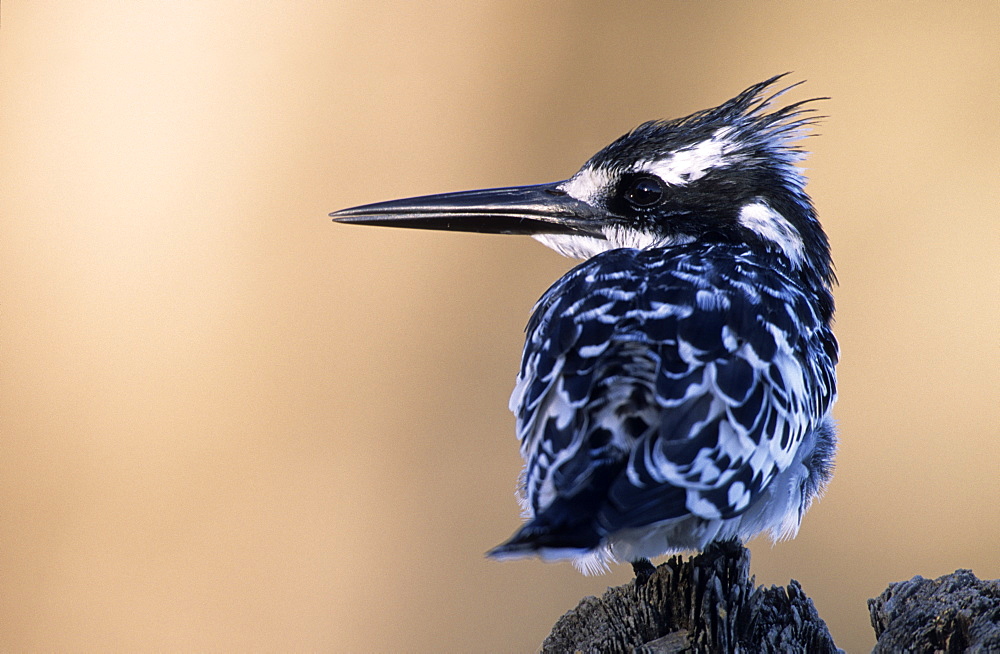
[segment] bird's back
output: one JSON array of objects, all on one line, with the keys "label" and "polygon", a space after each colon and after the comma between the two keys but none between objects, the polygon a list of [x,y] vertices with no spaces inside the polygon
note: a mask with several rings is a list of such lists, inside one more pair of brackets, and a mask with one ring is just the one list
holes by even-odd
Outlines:
[{"label": "bird's back", "polygon": [[696,243],[646,250],[617,249],[597,255],[562,277],[538,302],[530,322],[518,382],[511,400],[526,465],[522,481],[522,500],[530,521],[509,541],[492,552],[495,556],[537,554],[547,558],[575,558],[589,566],[609,560],[630,560],[704,546],[721,537],[749,538],[768,528],[775,537],[794,535],[803,512],[830,474],[834,443],[829,413],[835,394],[836,343],[830,329],[832,299],[807,288],[790,268],[773,264],[781,258],[756,248],[720,243]]}]

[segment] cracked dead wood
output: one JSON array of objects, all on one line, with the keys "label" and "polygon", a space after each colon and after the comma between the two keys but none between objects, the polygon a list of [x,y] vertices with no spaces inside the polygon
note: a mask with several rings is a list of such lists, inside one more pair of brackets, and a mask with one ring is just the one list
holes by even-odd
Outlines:
[{"label": "cracked dead wood", "polygon": [[918,576],[908,581],[893,583],[878,597],[868,601],[872,625],[878,639],[873,653],[904,652],[1000,652],[1000,580],[980,580],[969,570],[958,570],[954,573],[931,580]]},{"label": "cracked dead wood", "polygon": [[740,545],[730,542],[710,546],[706,552],[687,559],[676,556],[661,564],[645,582],[639,585],[635,581],[609,590],[600,598],[588,597],[559,620],[540,649],[547,654],[567,652],[635,652],[645,654],[679,652],[795,652],[823,653],[838,651],[825,624],[797,582],[793,580],[787,587],[757,587],[749,574],[750,552]]},{"label": "cracked dead wood", "polygon": [[[794,580],[786,587],[757,587],[749,573],[750,553],[743,547],[733,542],[711,545],[706,552],[685,560],[676,555],[658,567],[644,583],[634,581],[607,591],[601,598],[587,597],[559,620],[541,647],[542,653],[591,652],[658,654],[700,652],[838,652],[827,627],[798,583]],[[1000,652],[1000,580],[979,580],[968,570],[962,570],[930,581],[921,577],[891,584],[880,596],[868,601],[871,620],[878,641],[873,652],[955,653],[962,652]]]}]

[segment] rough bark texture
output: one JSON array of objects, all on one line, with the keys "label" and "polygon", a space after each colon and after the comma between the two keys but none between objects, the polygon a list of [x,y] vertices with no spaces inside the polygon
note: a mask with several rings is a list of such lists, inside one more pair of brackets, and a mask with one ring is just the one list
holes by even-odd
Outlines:
[{"label": "rough bark texture", "polygon": [[633,652],[645,654],[683,652],[798,652],[818,653],[838,652],[826,626],[797,582],[793,580],[787,588],[757,586],[749,575],[750,553],[740,545],[733,542],[713,545],[703,553],[686,560],[677,556],[660,565],[649,579],[638,585],[636,581],[609,590],[600,598],[588,597],[559,620],[542,646],[542,652],[549,654],[568,652]]},{"label": "rough bark texture", "polygon": [[982,581],[976,578],[970,570],[958,570],[954,573],[930,581],[919,576],[908,581],[893,583],[877,598],[868,601],[871,619],[878,641],[873,652],[951,653],[964,652],[1000,652],[1000,580]]}]

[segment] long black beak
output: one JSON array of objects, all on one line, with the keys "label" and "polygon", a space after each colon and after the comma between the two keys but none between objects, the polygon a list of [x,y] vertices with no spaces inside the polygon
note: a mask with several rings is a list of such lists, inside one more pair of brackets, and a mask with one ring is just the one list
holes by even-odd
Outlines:
[{"label": "long black beak", "polygon": [[337,222],[411,228],[506,234],[580,234],[603,238],[603,234],[599,229],[598,212],[591,206],[568,195],[558,188],[561,183],[467,191],[425,196],[369,204],[341,210],[330,214]]}]

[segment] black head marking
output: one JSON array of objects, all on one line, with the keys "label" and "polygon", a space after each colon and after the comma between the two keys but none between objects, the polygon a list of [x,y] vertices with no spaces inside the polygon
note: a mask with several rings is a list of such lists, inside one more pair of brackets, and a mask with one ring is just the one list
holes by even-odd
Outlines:
[{"label": "black head marking", "polygon": [[828,283],[832,280],[829,247],[804,188],[805,181],[796,163],[806,155],[796,144],[818,120],[809,104],[822,98],[808,99],[769,111],[775,100],[798,84],[770,92],[782,74],[754,85],[723,104],[678,119],[646,122],[595,154],[564,187],[571,194],[607,211],[607,220],[623,228],[664,235],[664,242],[699,240],[741,242],[772,249],[786,256],[794,267],[810,268]]}]

